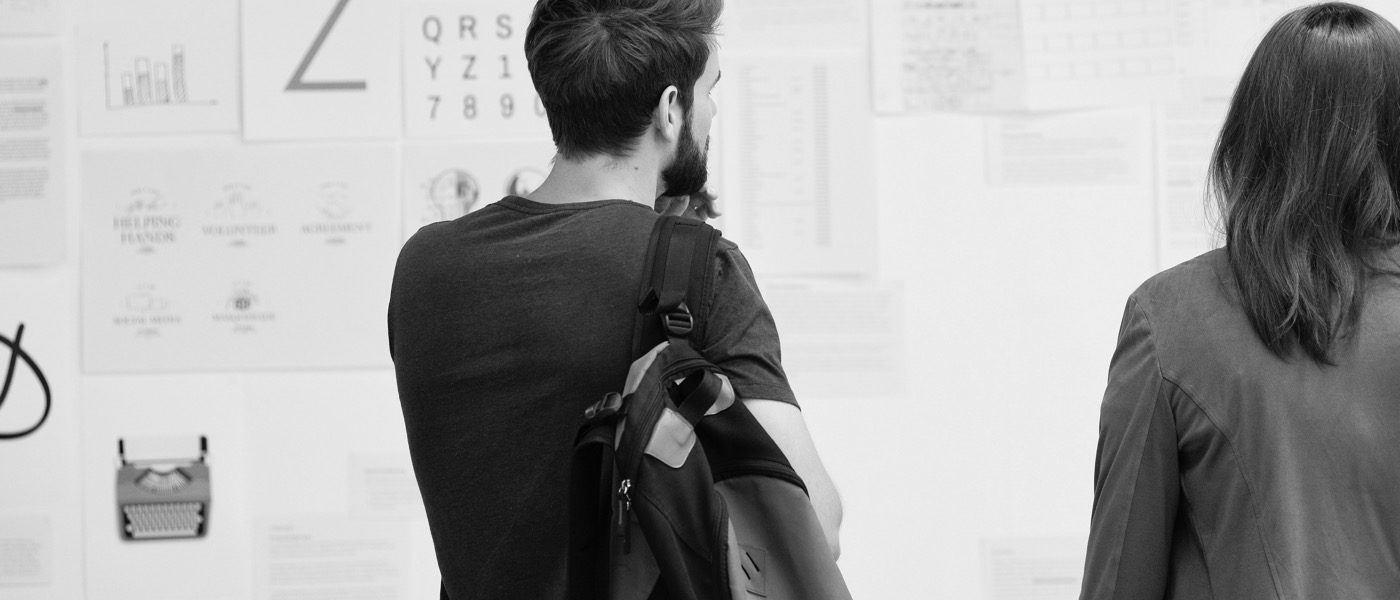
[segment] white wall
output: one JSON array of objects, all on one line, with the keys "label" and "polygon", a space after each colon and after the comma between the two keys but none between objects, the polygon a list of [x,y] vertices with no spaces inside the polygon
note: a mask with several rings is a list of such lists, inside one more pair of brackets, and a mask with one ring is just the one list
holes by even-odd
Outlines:
[{"label": "white wall", "polygon": [[[857,143],[834,150],[831,170],[865,183],[866,194],[837,198],[844,210],[873,215],[874,239],[864,241],[875,260],[862,274],[826,277],[784,275],[782,265],[758,263],[772,248],[752,252],[780,326],[801,321],[809,283],[893,298],[893,324],[877,342],[894,344],[899,362],[890,369],[824,377],[821,360],[849,338],[826,339],[810,329],[789,332],[789,369],[808,421],[846,503],[842,566],[858,598],[1074,598],[1089,516],[1099,397],[1125,299],[1139,281],[1208,245],[1206,231],[1169,241],[1163,227],[1165,165],[1182,159],[1164,154],[1163,108],[1184,102],[1175,96],[1096,110],[1036,115],[933,113],[876,116],[869,105],[837,120]],[[26,323],[23,348],[41,364],[53,388],[53,414],[35,436],[0,444],[0,555],[40,561],[39,575],[0,574],[0,598],[267,598],[269,527],[280,524],[329,539],[346,530],[387,539],[399,558],[403,598],[434,597],[437,580],[425,523],[414,509],[367,496],[366,489],[392,495],[405,482],[407,458],[392,374],[385,361],[373,368],[303,370],[290,368],[100,375],[84,371],[82,360],[84,277],[84,151],[182,147],[265,148],[236,134],[80,136],[77,109],[87,82],[78,81],[77,6],[66,6],[55,40],[65,56],[66,258],[58,264],[0,268],[0,335],[11,337],[18,322]],[[115,439],[119,436],[207,434],[214,491],[210,534],[198,541],[135,543],[118,540],[114,519]],[[1055,183],[1009,184],[995,173],[1003,129],[1027,119],[1072,119],[1084,127],[1131,125],[1128,155],[1142,159],[1142,172],[1101,184]],[[1237,77],[1248,49],[1263,31],[1255,16],[1282,10],[1282,2],[1177,0],[1175,10],[1217,10],[1215,28],[1239,48],[1225,60],[1180,62],[1180,82],[1199,76]],[[734,204],[724,227],[746,248],[742,220],[747,213],[735,165],[745,157],[734,128],[751,109],[727,74],[717,151],[725,167],[717,173]],[[32,422],[39,409],[37,387],[23,370],[0,413],[0,432]],[[734,64],[768,56],[751,44],[758,21],[750,14],[729,20]],[[771,8],[866,12],[869,3],[731,0]],[[785,56],[812,57],[827,51],[810,45],[777,49]],[[1362,2],[1396,19],[1400,1]],[[845,41],[868,61],[868,37]],[[404,136],[379,140],[403,154]],[[382,340],[377,322],[356,334]],[[870,105],[866,80],[851,83]]]}]

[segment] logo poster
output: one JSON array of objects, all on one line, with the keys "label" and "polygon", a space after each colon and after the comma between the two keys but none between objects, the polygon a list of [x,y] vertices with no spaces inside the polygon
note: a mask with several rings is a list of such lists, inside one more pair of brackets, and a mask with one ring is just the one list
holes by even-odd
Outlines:
[{"label": "logo poster", "polygon": [[383,313],[401,230],[395,178],[396,153],[390,146],[334,146],[90,152],[85,158],[82,285],[84,370],[95,373],[280,368],[328,368],[382,366],[388,361],[383,338]]}]

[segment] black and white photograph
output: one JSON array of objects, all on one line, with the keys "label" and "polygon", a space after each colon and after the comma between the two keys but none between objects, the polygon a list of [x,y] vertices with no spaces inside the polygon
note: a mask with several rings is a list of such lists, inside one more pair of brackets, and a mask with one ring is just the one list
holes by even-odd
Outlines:
[{"label": "black and white photograph", "polygon": [[1400,574],[1400,0],[0,0],[0,600],[1399,600]]}]

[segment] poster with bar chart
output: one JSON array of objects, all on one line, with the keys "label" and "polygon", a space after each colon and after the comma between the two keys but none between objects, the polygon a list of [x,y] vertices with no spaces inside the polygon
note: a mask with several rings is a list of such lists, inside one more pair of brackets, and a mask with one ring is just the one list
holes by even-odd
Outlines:
[{"label": "poster with bar chart", "polygon": [[232,132],[238,129],[237,3],[227,0],[203,0],[180,2],[168,0],[125,0],[93,3],[80,14],[79,27],[80,131],[85,135],[109,135],[167,133]]},{"label": "poster with bar chart", "polygon": [[184,44],[172,44],[166,61],[138,55],[129,65],[112,65],[109,44],[103,44],[105,80],[104,84],[108,110],[113,110],[174,105],[218,105],[217,99],[190,98],[189,77]]}]

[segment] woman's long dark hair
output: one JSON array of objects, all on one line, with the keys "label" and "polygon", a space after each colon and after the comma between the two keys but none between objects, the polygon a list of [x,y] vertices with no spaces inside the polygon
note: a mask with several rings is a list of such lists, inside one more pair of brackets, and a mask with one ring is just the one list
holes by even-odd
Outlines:
[{"label": "woman's long dark hair", "polygon": [[1256,333],[1273,353],[1286,359],[1298,346],[1317,363],[1331,364],[1335,343],[1350,334],[1359,317],[1369,279],[1381,270],[1378,253],[1400,242],[1400,59],[1400,30],[1368,9],[1344,3],[1326,3],[1298,9],[1284,16],[1266,35],[1250,61],[1236,91],[1212,158],[1210,184],[1225,217],[1227,252],[1245,310]]}]

